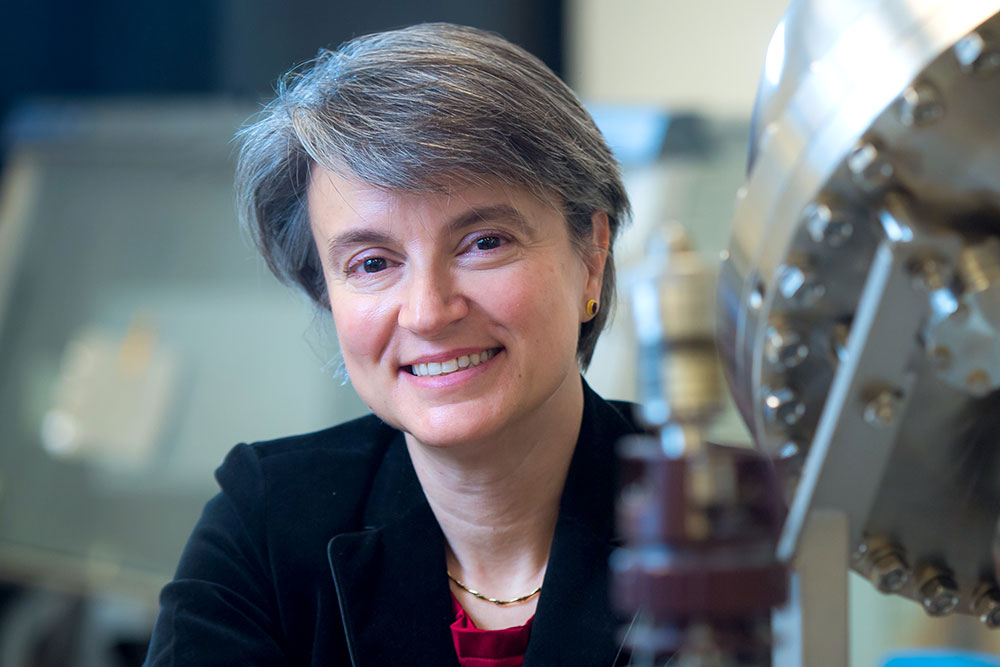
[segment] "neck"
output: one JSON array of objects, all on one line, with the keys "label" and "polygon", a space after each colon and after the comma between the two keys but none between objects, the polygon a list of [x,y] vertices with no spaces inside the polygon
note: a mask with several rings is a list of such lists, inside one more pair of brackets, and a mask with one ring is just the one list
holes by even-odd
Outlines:
[{"label": "neck", "polygon": [[[541,584],[554,532],[562,490],[579,432],[583,408],[582,382],[577,374],[569,387],[556,393],[534,414],[489,439],[445,448],[428,446],[406,434],[406,442],[416,473],[448,543],[448,570],[467,585],[493,598],[510,599],[526,594]],[[459,591],[459,600],[480,627],[525,620],[534,611],[534,602],[491,610],[490,604],[469,598]]]}]

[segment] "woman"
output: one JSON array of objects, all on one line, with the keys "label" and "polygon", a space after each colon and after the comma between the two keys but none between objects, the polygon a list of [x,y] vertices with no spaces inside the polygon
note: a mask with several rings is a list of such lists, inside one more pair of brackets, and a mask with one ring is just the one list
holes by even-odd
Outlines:
[{"label": "woman", "polygon": [[271,269],[332,313],[347,374],[373,415],[318,433],[234,448],[217,473],[222,492],[208,504],[183,556],[174,581],[165,588],[147,665],[448,665],[539,665],[615,663],[617,624],[607,601],[607,561],[613,537],[614,442],[635,430],[627,406],[601,401],[581,379],[611,305],[614,277],[610,245],[629,208],[616,163],[595,126],[572,92],[535,58],[493,34],[452,25],[429,24],[361,38],[319,56],[304,72],[292,74],[260,117],[244,131],[237,180],[242,215]]}]

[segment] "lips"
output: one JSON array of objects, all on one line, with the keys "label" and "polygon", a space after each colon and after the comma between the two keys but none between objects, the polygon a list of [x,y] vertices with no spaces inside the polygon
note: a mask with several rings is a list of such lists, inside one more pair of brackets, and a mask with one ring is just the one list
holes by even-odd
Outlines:
[{"label": "lips", "polygon": [[456,357],[452,359],[436,362],[416,363],[409,367],[411,374],[419,377],[440,376],[476,366],[489,360],[498,352],[500,348],[495,348]]}]

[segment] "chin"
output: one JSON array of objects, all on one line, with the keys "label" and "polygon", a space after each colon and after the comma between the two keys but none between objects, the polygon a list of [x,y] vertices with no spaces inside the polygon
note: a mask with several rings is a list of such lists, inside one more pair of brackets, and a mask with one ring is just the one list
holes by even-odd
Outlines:
[{"label": "chin", "polygon": [[441,429],[416,427],[406,432],[422,444],[428,446],[438,448],[446,448],[459,447],[466,443],[481,439],[490,435],[488,430],[480,430],[456,428]]},{"label": "chin", "polygon": [[439,415],[427,415],[429,419],[421,420],[417,423],[406,424],[402,429],[424,445],[443,448],[459,446],[466,443],[484,439],[496,434],[500,429],[493,421],[480,414],[473,419],[469,419],[469,410],[463,410],[461,416],[456,416],[451,410]]}]

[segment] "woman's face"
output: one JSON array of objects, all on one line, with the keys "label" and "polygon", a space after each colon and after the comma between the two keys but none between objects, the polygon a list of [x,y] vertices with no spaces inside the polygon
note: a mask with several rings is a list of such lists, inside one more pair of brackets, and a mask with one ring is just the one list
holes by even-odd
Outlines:
[{"label": "woman's face", "polygon": [[[579,392],[579,373],[576,356],[579,325],[586,320],[586,300],[599,298],[605,253],[598,250],[583,257],[572,245],[564,216],[554,207],[524,191],[502,187],[457,187],[448,194],[419,194],[392,192],[348,179],[316,167],[308,190],[308,208],[312,229],[325,272],[331,308],[345,364],[354,388],[378,417],[427,444],[445,446],[501,435],[505,428],[531,423]],[[607,249],[608,231],[606,215],[594,214],[595,247]]]}]

